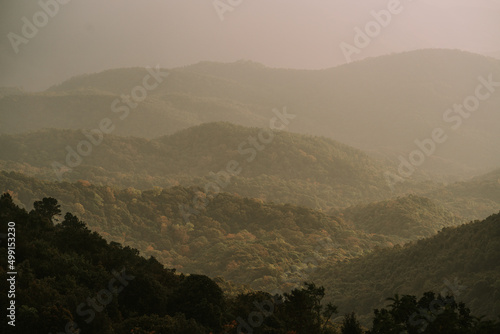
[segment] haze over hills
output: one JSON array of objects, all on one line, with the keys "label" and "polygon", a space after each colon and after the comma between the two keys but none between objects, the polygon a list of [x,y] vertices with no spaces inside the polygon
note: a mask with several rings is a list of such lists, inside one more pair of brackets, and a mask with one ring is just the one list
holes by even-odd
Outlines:
[{"label": "haze over hills", "polygon": [[478,176],[466,181],[453,183],[449,185],[424,194],[424,196],[431,198],[439,202],[449,210],[469,220],[479,219],[483,219],[490,215],[491,212],[495,212],[499,210],[500,198],[500,168],[487,174]]},{"label": "haze over hills", "polygon": [[454,214],[435,202],[427,198],[414,195],[410,195],[405,197],[400,197],[396,199],[355,206],[335,212],[348,222],[352,222],[356,229],[359,229],[367,233],[374,233],[388,236],[402,243],[435,235],[444,227],[455,226],[465,223],[464,219]]},{"label": "haze over hills", "polygon": [[[357,204],[366,204],[410,193],[416,193],[433,199],[455,214],[467,220],[486,217],[493,212],[500,210],[498,171],[466,181],[444,185],[439,183],[406,181],[396,184],[393,193],[386,177],[386,172],[398,173],[386,161],[373,158],[359,150],[323,137],[316,137],[281,131],[269,132],[256,128],[247,128],[227,123],[208,123],[151,140],[138,138],[107,135],[100,139],[95,133],[92,141],[100,143],[92,147],[92,153],[86,156],[78,154],[78,145],[83,138],[90,140],[79,130],[45,130],[26,134],[10,135],[0,135],[0,148],[3,153],[0,162],[3,170],[20,172],[43,179],[72,181],[85,180],[98,185],[109,185],[121,188],[132,187],[143,190],[177,185],[207,187],[209,191],[227,192],[274,202],[295,204],[323,210],[338,209]],[[81,162],[77,166],[70,168],[68,163]]]},{"label": "haze over hills", "polygon": [[[383,174],[389,167],[385,162],[375,159],[356,149],[323,137],[315,137],[281,131],[272,132],[257,128],[247,128],[226,123],[208,123],[152,140],[138,138],[107,135],[101,139],[100,145],[93,146],[91,154],[82,157],[78,153],[78,143],[85,137],[80,130],[49,130],[17,135],[0,135],[0,148],[4,153],[1,158],[2,169],[17,171],[49,180],[86,180],[96,184],[149,189],[156,187],[167,187],[179,184],[206,187],[214,181],[222,191],[284,203],[290,203],[325,209],[343,207],[353,204],[391,197],[392,193]],[[79,165],[71,168],[79,160]]]},{"label": "haze over hills", "polygon": [[[28,129],[35,130],[45,127],[76,128],[96,128],[103,116],[116,120],[115,133],[151,138],[167,134],[200,123],[224,120],[247,126],[267,127],[273,115],[272,109],[284,107],[297,118],[288,126],[291,131],[326,136],[350,145],[382,154],[393,160],[397,169],[399,155],[408,159],[411,152],[419,148],[413,141],[431,138],[434,128],[442,128],[447,139],[444,143],[436,143],[435,153],[430,155],[419,169],[431,171],[442,175],[469,175],[500,166],[500,159],[496,149],[500,143],[500,138],[495,126],[499,121],[500,90],[494,83],[500,81],[500,60],[454,50],[421,50],[369,59],[325,70],[300,70],[272,69],[252,62],[238,62],[230,64],[205,63],[169,70],[162,84],[148,92],[148,98],[131,111],[123,121],[118,118],[123,113],[114,113],[110,105],[121,94],[129,95],[134,87],[141,84],[148,73],[145,69],[122,69],[75,77],[43,93],[4,97],[0,101],[0,132],[14,133]],[[493,82],[490,96],[481,102],[477,111],[463,117],[449,109],[475,94],[476,87],[489,78]],[[115,106],[124,107],[123,101]],[[487,93],[487,87],[480,92]]]}]

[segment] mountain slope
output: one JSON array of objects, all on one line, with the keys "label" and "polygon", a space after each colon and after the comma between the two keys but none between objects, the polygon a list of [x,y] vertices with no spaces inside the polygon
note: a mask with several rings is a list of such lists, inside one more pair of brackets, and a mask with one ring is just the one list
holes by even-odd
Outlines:
[{"label": "mountain slope", "polygon": [[122,103],[113,104],[116,99],[120,100],[120,95],[89,87],[73,91],[47,92],[33,94],[21,93],[0,98],[0,133],[12,134],[49,128],[66,129],[98,129],[100,122],[103,118],[109,118],[116,125],[112,133],[120,135],[128,135],[151,138],[172,133],[185,128],[207,122],[220,121],[230,121],[241,124],[253,126],[264,124],[272,115],[268,109],[269,117],[258,116],[248,109],[261,109],[225,99],[189,95],[182,93],[157,96],[149,95],[146,100],[138,104],[125,115],[119,108],[126,106]]},{"label": "mountain slope", "polygon": [[278,287],[289,288],[302,283],[308,273],[328,258],[340,261],[363,254],[376,246],[383,247],[392,245],[390,237],[370,235],[353,229],[340,218],[306,208],[290,205],[267,204],[259,200],[245,198],[224,193],[214,196],[207,195],[199,189],[178,187],[143,191],[132,189],[119,190],[104,186],[95,186],[86,181],[74,183],[56,183],[44,182],[15,173],[0,172],[0,189],[10,192],[15,200],[29,208],[33,199],[41,196],[59,198],[62,209],[73,212],[86,221],[90,229],[98,232],[109,240],[137,248],[145,255],[153,256],[168,267],[174,267],[182,271],[223,277],[242,284],[248,284],[255,288],[272,290]]},{"label": "mountain slope", "polygon": [[[86,224],[70,213],[66,213],[61,223],[54,223],[60,211],[57,200],[48,197],[34,203],[35,208],[28,213],[14,204],[9,194],[3,194],[0,198],[1,233],[7,232],[8,222],[14,222],[17,234],[15,262],[16,270],[15,295],[16,317],[1,324],[2,332],[9,332],[15,323],[17,333],[40,334],[50,332],[85,332],[109,334],[146,333],[198,334],[205,333],[240,333],[243,326],[249,332],[253,332],[253,318],[260,317],[254,333],[285,332],[309,333],[314,326],[314,333],[332,333],[335,326],[328,326],[325,331],[320,330],[321,324],[325,324],[334,311],[322,313],[325,308],[323,300],[325,289],[312,283],[282,296],[256,291],[244,292],[236,296],[230,296],[223,293],[215,282],[222,282],[220,278],[214,280],[202,275],[177,275],[174,269],[167,269],[153,258],[146,259],[138,256],[138,251],[113,242],[108,244],[100,235],[89,230]],[[477,329],[482,327],[481,333],[497,333],[500,323],[494,322],[476,321],[464,304],[450,312],[436,314],[435,329],[442,325],[459,329],[463,334],[478,333]],[[12,264],[4,257],[0,262],[0,274],[3,288],[8,292]],[[404,324],[408,324],[405,314],[406,306],[397,296],[389,312]],[[479,297],[489,288],[484,280],[473,286]],[[398,326],[393,322],[385,325],[385,333],[390,329],[396,333]],[[415,297],[403,295],[402,299],[413,298],[415,302],[411,310],[420,311]],[[11,308],[8,298],[3,298],[0,303],[6,309]],[[450,287],[458,294],[467,287],[455,286]],[[0,241],[0,248],[7,253],[6,244]],[[423,298],[424,308],[433,299]],[[489,298],[480,301],[489,306]],[[336,308],[329,304],[327,310]],[[390,322],[385,316],[381,321]],[[248,326],[243,318],[252,325]]]},{"label": "mountain slope", "polygon": [[[326,70],[309,71],[266,68],[256,63],[238,62],[230,64],[204,63],[170,70],[162,85],[148,92],[148,98],[133,109],[125,120],[117,122],[116,133],[152,138],[205,122],[228,120],[239,125],[266,127],[273,116],[272,109],[285,107],[300,120],[289,125],[291,131],[326,136],[353,146],[383,154],[394,160],[397,167],[399,154],[407,159],[411,151],[418,149],[413,141],[429,138],[434,128],[442,128],[449,138],[418,168],[442,174],[470,174],[480,169],[498,167],[500,139],[495,125],[500,121],[497,111],[500,104],[500,89],[496,89],[486,101],[481,101],[479,110],[458,124],[457,114],[449,114],[444,121],[446,111],[475,93],[480,77],[495,82],[500,81],[500,64],[498,60],[455,50],[422,50],[368,59]],[[119,118],[111,109],[111,102],[122,94],[129,95],[148,73],[145,69],[136,68],[105,71],[101,73],[76,77],[43,93],[3,97],[0,101],[0,132],[12,133],[45,127],[80,128],[87,127],[96,128],[103,117]],[[87,95],[90,102],[105,94],[107,99],[88,107],[85,102],[79,101],[79,94]],[[58,115],[56,123],[51,117],[38,117],[34,114]],[[82,110],[80,116],[75,117],[72,109]],[[23,122],[18,123],[19,115],[25,115]]]},{"label": "mountain slope", "polygon": [[[306,136],[279,131],[271,132],[255,128],[246,128],[226,123],[210,123],[184,130],[178,133],[153,140],[107,135],[85,156],[80,156],[79,164],[66,173],[60,168],[76,161],[75,153],[82,140],[90,141],[81,132],[69,130],[48,130],[22,135],[0,135],[0,148],[4,153],[1,158],[2,169],[18,171],[50,180],[56,180],[58,175],[64,180],[76,181],[82,179],[95,183],[149,189],[156,186],[166,187],[178,184],[193,185],[226,191],[246,196],[310,206],[316,208],[341,207],[386,198],[392,195],[384,177],[385,165],[360,151],[326,138]],[[217,187],[209,186],[211,182],[217,182]]]},{"label": "mountain slope", "polygon": [[424,196],[431,198],[440,203],[449,210],[469,220],[476,219],[481,219],[485,218],[494,212],[500,210],[500,168],[489,173],[475,177],[467,181],[457,182],[424,194]]},{"label": "mountain slope", "polygon": [[495,214],[483,221],[476,221],[454,228],[445,228],[436,236],[400,247],[377,251],[346,263],[331,265],[326,264],[312,275],[312,279],[325,286],[328,290],[333,292],[330,297],[339,305],[341,312],[348,312],[355,309],[366,319],[375,307],[384,306],[386,296],[397,294],[421,294],[425,291],[444,291],[444,295],[451,292],[459,300],[466,302],[474,312],[496,317],[500,312],[500,214]]},{"label": "mountain slope", "polygon": [[[98,234],[89,230],[84,223],[68,212],[58,225],[52,224],[58,212],[57,201],[48,199],[39,202],[39,207],[29,213],[15,206],[8,194],[3,194],[0,199],[1,231],[7,233],[7,222],[15,222],[16,238],[15,266],[17,274],[15,278],[15,333],[74,333],[78,332],[97,333],[128,333],[135,331],[156,330],[179,333],[176,328],[183,328],[193,333],[205,333],[218,330],[222,319],[209,321],[193,315],[184,307],[191,303],[200,305],[200,300],[205,299],[205,304],[213,310],[203,309],[206,314],[216,318],[224,311],[224,296],[216,284],[207,277],[177,275],[174,270],[167,269],[153,258],[146,259],[138,256],[138,251],[115,243],[108,243]],[[9,291],[7,278],[12,278],[6,256],[0,260],[0,274],[4,291]],[[0,326],[3,333],[13,333],[12,328],[5,320]],[[187,288],[201,294],[199,299],[185,296]],[[1,306],[7,310],[9,299],[2,297]],[[0,247],[7,254],[7,244],[2,240]],[[185,302],[179,304],[180,295]]]},{"label": "mountain slope", "polygon": [[[170,187],[176,185],[205,187],[210,191],[222,191],[279,203],[290,203],[324,210],[339,209],[354,205],[384,200],[412,192],[431,199],[453,213],[467,220],[483,218],[500,209],[498,170],[472,179],[447,185],[425,182],[419,183],[409,180],[396,184],[396,192],[391,192],[384,173],[392,168],[382,161],[372,158],[360,151],[326,138],[295,134],[281,131],[275,132],[273,137],[262,129],[241,127],[227,123],[208,123],[152,140],[106,135],[98,145],[93,145],[91,154],[81,157],[81,163],[68,171],[61,170],[62,165],[67,166],[68,149],[77,151],[77,145],[83,140],[89,140],[81,131],[65,130],[49,130],[19,135],[0,135],[0,166],[2,170],[19,172],[47,180],[57,180],[59,175],[62,180],[71,181],[86,180],[94,184],[151,189],[155,187]],[[70,155],[71,161],[75,161],[74,155]]]},{"label": "mountain slope", "polygon": [[386,235],[396,239],[400,238],[402,243],[418,239],[435,235],[444,227],[455,226],[465,223],[464,219],[457,216],[435,202],[427,198],[414,195],[409,195],[405,197],[400,197],[396,199],[356,206],[341,210],[335,214],[340,215],[348,222],[352,222],[356,229],[360,229],[368,233],[373,233]]}]

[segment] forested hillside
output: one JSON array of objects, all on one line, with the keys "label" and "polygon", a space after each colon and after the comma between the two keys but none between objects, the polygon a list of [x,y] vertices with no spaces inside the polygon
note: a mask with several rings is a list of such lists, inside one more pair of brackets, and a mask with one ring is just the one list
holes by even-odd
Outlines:
[{"label": "forested hillside", "polygon": [[424,196],[431,198],[439,202],[449,210],[469,220],[485,218],[494,212],[500,210],[500,168],[487,174],[475,177],[468,181],[456,182],[445,187],[441,187],[433,191],[425,193]]},{"label": "forested hillside", "polygon": [[[248,331],[248,320],[261,333],[271,330],[275,333],[288,333],[292,330],[305,334],[304,328],[319,333],[333,333],[322,325],[334,312],[333,306],[320,305],[325,290],[312,284],[300,287],[289,294],[273,296],[267,293],[254,291],[236,296],[227,296],[214,281],[203,275],[178,275],[174,269],[167,269],[151,256],[148,260],[138,256],[138,251],[114,242],[108,243],[96,232],[91,232],[82,221],[70,213],[66,213],[63,219],[58,219],[60,210],[56,200],[50,197],[34,203],[35,209],[28,212],[15,206],[7,193],[0,198],[0,217],[2,221],[15,222],[16,234],[16,307],[15,334],[75,333],[130,334],[170,333],[175,334],[241,333],[242,328]],[[0,263],[1,288],[8,292],[7,259],[2,256]],[[262,311],[267,316],[257,326],[248,318],[255,310]],[[3,320],[0,327],[4,333],[10,333],[11,327]],[[8,299],[2,298],[1,304],[3,309],[7,309]],[[322,318],[322,308],[328,310],[329,316]],[[1,232],[7,232],[7,223],[2,223]],[[301,316],[297,318],[294,312],[297,308],[301,310]],[[0,249],[6,252],[6,244],[2,241]]]},{"label": "forested hillside", "polygon": [[[2,170],[19,172],[47,180],[63,179],[72,182],[85,180],[95,184],[122,188],[131,187],[144,190],[156,187],[165,188],[176,185],[205,187],[215,181],[220,191],[281,203],[289,203],[324,210],[338,209],[358,204],[366,204],[413,192],[434,200],[453,213],[466,219],[483,218],[500,209],[498,171],[466,181],[446,185],[430,182],[414,182],[409,180],[395,185],[396,192],[392,192],[384,173],[392,168],[385,162],[371,157],[361,151],[323,137],[315,137],[279,131],[274,133],[271,141],[254,143],[251,138],[258,138],[263,130],[255,128],[247,128],[226,123],[210,123],[184,130],[169,136],[164,136],[154,140],[110,135],[104,136],[98,145],[92,147],[92,152],[86,156],[80,156],[76,150],[79,143],[86,138],[80,131],[66,130],[47,130],[20,135],[0,135],[0,165]],[[71,163],[78,160],[80,164],[73,168],[68,168],[66,159],[69,154]]]},{"label": "forested hillside", "polygon": [[[143,191],[155,187],[166,188],[176,185],[205,187],[215,182],[218,187],[209,186],[210,190],[216,190],[279,203],[289,203],[327,211],[370,202],[385,200],[409,193],[415,193],[434,200],[448,210],[464,219],[484,218],[500,209],[499,170],[468,180],[446,185],[429,181],[418,182],[409,180],[395,184],[395,192],[392,192],[385,173],[392,170],[386,161],[372,158],[364,152],[323,137],[316,137],[280,131],[262,136],[262,129],[241,127],[227,123],[208,123],[152,140],[140,138],[106,135],[99,139],[99,145],[93,146],[90,154],[85,156],[78,155],[77,149],[79,142],[89,139],[79,130],[47,130],[17,135],[0,135],[0,166],[2,170],[21,172],[27,175],[47,180],[88,181],[94,184],[122,188],[132,187]],[[66,159],[69,155],[69,162],[81,162],[73,168],[68,167]],[[266,142],[252,141],[260,135]]]},{"label": "forested hillside", "polygon": [[266,204],[259,200],[222,193],[215,196],[204,193],[201,189],[176,187],[170,189],[141,191],[133,189],[117,190],[107,186],[95,186],[86,181],[74,183],[46,183],[17,174],[1,172],[1,188],[11,192],[15,200],[28,206],[37,196],[59,198],[63,209],[74,213],[86,221],[90,229],[98,232],[106,238],[138,249],[147,256],[154,256],[163,264],[187,272],[218,276],[240,283],[249,284],[255,288],[271,290],[278,286],[288,288],[302,281],[302,277],[326,259],[342,260],[364,254],[376,246],[385,247],[392,245],[392,238],[379,235],[370,235],[354,229],[339,217],[331,216],[306,208],[289,205]]},{"label": "forested hillside", "polygon": [[391,200],[352,207],[333,213],[341,216],[348,222],[352,222],[356,229],[360,229],[368,233],[374,233],[390,236],[396,240],[400,239],[401,243],[432,236],[438,233],[443,227],[456,226],[465,223],[464,219],[447,210],[442,206],[427,198],[414,195],[411,195]]},{"label": "forested hillside", "polygon": [[[215,282],[206,276],[177,274],[175,269],[167,269],[152,256],[148,259],[138,256],[138,251],[114,242],[108,243],[98,233],[89,231],[85,223],[72,214],[67,212],[60,220],[60,206],[55,198],[45,198],[34,203],[34,209],[29,212],[16,206],[8,193],[0,197],[0,219],[15,223],[17,253],[15,257],[16,279],[16,333],[23,334],[96,332],[105,334],[154,333],[193,334],[222,333],[231,334],[247,333],[302,334],[335,334],[340,329],[344,334],[349,329],[362,333],[354,314],[346,315],[342,322],[330,319],[340,312],[334,304],[325,302],[325,289],[312,283],[305,283],[288,293],[271,294],[258,291],[253,291],[231,296],[225,294]],[[467,307],[444,296],[428,292],[417,302],[416,296],[396,296],[389,309],[375,310],[373,327],[369,333],[384,333],[410,327],[425,334],[433,333],[434,328],[458,329],[444,333],[489,334],[498,330],[500,323],[482,320],[472,315]],[[424,319],[425,328],[417,313],[437,302],[443,308]],[[0,261],[1,286],[8,291],[7,259],[3,257]],[[5,320],[0,326],[5,333],[10,329]],[[7,232],[8,223],[3,223],[0,232]],[[2,308],[8,309],[7,299],[2,299]],[[6,244],[1,240],[0,249],[6,252]]]},{"label": "forested hillside", "polygon": [[[175,134],[153,140],[107,135],[100,139],[99,145],[93,146],[91,153],[84,156],[77,154],[78,143],[87,139],[80,131],[66,130],[48,130],[20,135],[0,135],[0,149],[3,153],[0,162],[3,170],[11,170],[46,179],[76,181],[82,179],[98,184],[147,189],[177,185],[194,185],[204,187],[211,182],[217,182],[222,191],[284,203],[296,204],[321,209],[336,208],[388,198],[392,193],[384,175],[387,165],[356,149],[323,137],[315,137],[279,131],[271,132],[256,128],[247,128],[226,123],[209,123],[181,131]],[[72,169],[67,165],[71,163],[81,162]],[[404,187],[413,184],[409,182]]]},{"label": "forested hillside", "polygon": [[453,294],[458,300],[463,301],[476,313],[495,317],[500,315],[500,214],[495,214],[483,221],[476,221],[457,227],[443,229],[438,235],[405,245],[379,250],[345,263],[328,266],[323,266],[312,274],[312,279],[326,287],[332,293],[327,296],[338,304],[340,312],[348,312],[355,310],[367,320],[374,307],[384,306],[387,295],[402,294],[418,295],[430,290]]},{"label": "forested hillside", "polygon": [[443,226],[455,226],[461,223],[461,219],[428,199],[414,196],[347,209],[328,215],[307,208],[288,205],[267,204],[257,199],[249,199],[225,193],[207,194],[202,189],[177,187],[142,191],[131,188],[121,190],[106,186],[96,186],[87,181],[56,183],[39,181],[19,174],[1,172],[0,178],[1,191],[9,191],[15,200],[29,208],[31,203],[37,198],[49,196],[59,198],[63,209],[74,213],[86,221],[91,229],[100,233],[109,240],[119,242],[138,249],[144,254],[155,256],[160,262],[185,272],[193,272],[222,277],[260,289],[271,289],[275,286],[289,287],[298,282],[326,260],[341,261],[368,253],[375,247],[384,248],[436,234]]}]

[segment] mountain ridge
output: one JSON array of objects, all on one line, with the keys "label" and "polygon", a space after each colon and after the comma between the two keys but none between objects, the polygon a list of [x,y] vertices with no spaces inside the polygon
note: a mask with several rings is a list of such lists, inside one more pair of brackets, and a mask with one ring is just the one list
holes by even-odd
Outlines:
[{"label": "mountain ridge", "polygon": [[[313,201],[320,201],[318,207],[341,206],[393,196],[384,178],[385,162],[370,157],[361,151],[330,139],[278,131],[271,132],[257,128],[247,128],[227,123],[208,123],[153,140],[138,138],[106,135],[88,156],[78,155],[78,145],[84,140],[90,141],[84,134],[75,130],[48,130],[21,135],[0,135],[0,147],[5,153],[0,161],[4,170],[16,170],[53,181],[62,175],[63,180],[74,181],[82,179],[95,183],[150,189],[155,186],[166,187],[178,184],[204,186],[216,175],[231,177],[231,182],[224,181],[225,191],[236,192],[248,197],[272,198],[282,203],[291,202],[297,204],[306,203],[315,208]],[[69,166],[75,159],[79,157],[80,165]],[[228,164],[232,165],[231,175],[227,175]],[[63,166],[70,167],[70,171],[64,173]],[[290,192],[290,187],[297,190]]]},{"label": "mountain ridge", "polygon": [[[325,70],[304,70],[274,69],[244,62],[228,64],[205,63],[169,70],[164,82],[157,88],[148,92],[148,98],[139,104],[116,129],[117,133],[152,138],[171,133],[200,123],[226,120],[246,126],[266,127],[272,115],[272,109],[285,107],[302,121],[290,123],[289,131],[325,136],[350,145],[389,157],[397,165],[399,156],[405,157],[417,148],[413,142],[428,137],[434,128],[443,127],[450,139],[436,150],[420,168],[426,171],[442,175],[451,171],[457,176],[478,174],[480,168],[491,168],[500,166],[498,155],[492,154],[500,144],[500,138],[494,126],[500,121],[495,111],[500,103],[500,90],[496,90],[489,99],[481,102],[480,112],[466,120],[458,130],[449,129],[451,124],[443,121],[444,112],[473,93],[480,77],[486,78],[491,75],[494,81],[500,81],[500,62],[494,59],[457,50],[422,50],[368,59]],[[45,102],[42,96],[30,102],[30,94],[0,98],[0,133],[19,133],[20,129],[16,122],[16,115],[24,115],[23,128],[35,129],[52,125],[44,115],[54,115],[59,128],[88,128],[91,118],[95,128],[103,117],[113,116],[111,95],[107,100],[95,101],[91,113],[85,111],[86,103],[71,102],[75,109],[90,117],[84,118],[73,113],[69,123],[65,94],[79,88],[89,91],[89,86],[97,90],[110,92],[120,101],[120,94],[130,95],[148,73],[145,69],[135,68],[123,70],[112,70],[72,79],[42,94],[59,94],[60,101]],[[30,116],[36,109],[39,116]]]}]

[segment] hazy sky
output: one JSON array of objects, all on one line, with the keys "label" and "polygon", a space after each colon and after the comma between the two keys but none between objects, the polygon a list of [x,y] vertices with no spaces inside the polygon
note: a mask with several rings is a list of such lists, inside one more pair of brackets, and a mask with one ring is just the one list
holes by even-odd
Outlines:
[{"label": "hazy sky", "polygon": [[[43,9],[37,0],[0,0],[0,86],[22,86],[28,90],[45,89],[74,75],[121,67],[156,65],[169,68],[192,64],[204,60],[230,62],[242,59],[252,60],[273,67],[318,69],[336,66],[347,61],[339,46],[343,42],[354,46],[355,28],[365,29],[365,25],[374,19],[370,12],[386,9],[390,3],[397,4],[397,0],[217,0],[60,0],[59,8],[49,7],[54,13],[53,17],[39,13]],[[425,48],[454,48],[500,57],[500,0],[401,0],[397,14],[392,14],[391,22],[378,33],[374,29],[373,38],[368,46],[359,49],[353,60],[401,51]],[[222,13],[223,21],[214,6],[214,2],[231,9]],[[34,23],[34,16],[40,26],[36,34],[25,26]],[[51,3],[57,0],[41,0],[42,3]]]}]

